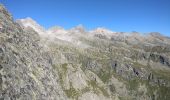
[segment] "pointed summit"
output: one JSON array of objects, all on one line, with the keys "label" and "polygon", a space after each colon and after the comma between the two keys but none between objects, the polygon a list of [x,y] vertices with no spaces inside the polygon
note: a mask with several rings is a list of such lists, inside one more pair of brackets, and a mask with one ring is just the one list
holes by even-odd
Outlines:
[{"label": "pointed summit", "polygon": [[34,29],[38,34],[42,35],[46,35],[46,33],[45,29],[41,26],[35,21],[31,18],[29,17],[28,17],[24,19],[20,19],[16,21],[18,23],[22,26],[26,27],[24,28],[30,27]]},{"label": "pointed summit", "polygon": [[91,31],[90,30],[91,35],[97,35],[95,34],[100,35],[101,35],[108,38],[109,39],[113,36],[115,32],[112,31],[108,29],[101,27],[99,27],[95,29]]},{"label": "pointed summit", "polygon": [[85,33],[86,31],[85,27],[81,24],[79,25],[78,25],[69,30],[70,32],[77,33]]}]

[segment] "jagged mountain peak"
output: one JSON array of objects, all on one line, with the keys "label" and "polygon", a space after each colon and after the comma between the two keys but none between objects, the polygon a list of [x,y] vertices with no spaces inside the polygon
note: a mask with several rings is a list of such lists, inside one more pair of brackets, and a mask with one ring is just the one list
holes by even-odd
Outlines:
[{"label": "jagged mountain peak", "polygon": [[72,33],[77,33],[84,34],[86,32],[86,28],[81,24],[78,25],[74,27],[69,30],[68,31]]},{"label": "jagged mountain peak", "polygon": [[26,18],[20,20],[25,21],[27,21],[31,23],[36,23],[37,25],[37,22],[30,17],[26,17]]},{"label": "jagged mountain peak", "polygon": [[20,24],[20,25],[26,27],[24,28],[31,27],[32,28],[38,33],[42,36],[43,35],[47,35],[46,32],[46,30],[34,20],[32,18],[28,17],[24,19],[17,19],[16,22]]},{"label": "jagged mountain peak", "polygon": [[63,28],[59,26],[55,26],[50,28],[47,30],[38,24],[36,21],[29,17],[22,19],[17,20],[18,23],[25,27],[25,28],[30,27],[33,29],[42,36],[48,37],[50,39],[55,39],[55,38],[66,41],[71,42],[75,41],[79,41],[78,37],[84,37],[88,38],[89,36],[92,37],[97,37],[103,39],[108,39],[113,40],[120,41],[124,42],[127,41],[130,43],[134,44],[134,42],[137,43],[160,43],[158,44],[163,43],[169,44],[169,39],[163,36],[159,33],[155,32],[147,33],[149,34],[143,34],[135,31],[129,32],[131,33],[123,32],[114,32],[110,30],[103,27],[99,27],[95,29],[90,31],[86,31],[86,30],[83,25],[79,25],[70,29],[71,30],[66,30]]},{"label": "jagged mountain peak", "polygon": [[99,27],[94,30],[94,31],[103,33],[107,32],[105,33],[112,33],[114,32],[110,30],[103,27]]},{"label": "jagged mountain peak", "polygon": [[106,34],[113,34],[114,32],[110,30],[103,27],[99,27],[91,31],[93,33]]}]

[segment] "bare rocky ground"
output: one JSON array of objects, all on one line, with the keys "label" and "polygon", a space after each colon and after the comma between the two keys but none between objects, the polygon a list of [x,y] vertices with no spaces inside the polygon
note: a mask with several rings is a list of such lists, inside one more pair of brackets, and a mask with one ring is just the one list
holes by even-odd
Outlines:
[{"label": "bare rocky ground", "polygon": [[46,30],[30,18],[22,19],[14,21],[10,13],[0,4],[0,100],[169,100],[170,96],[170,38],[163,36],[156,32],[143,35],[137,32],[128,33],[118,32],[113,32],[103,28],[99,28],[92,31],[86,31],[81,25],[70,30],[66,30],[60,27],[54,27]]}]

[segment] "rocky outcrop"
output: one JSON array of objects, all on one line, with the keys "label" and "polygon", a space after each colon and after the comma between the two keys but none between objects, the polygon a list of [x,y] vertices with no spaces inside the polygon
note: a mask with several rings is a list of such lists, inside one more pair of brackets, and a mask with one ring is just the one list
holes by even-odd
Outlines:
[{"label": "rocky outcrop", "polygon": [[3,29],[0,33],[0,51],[1,49],[0,56],[0,64],[1,68],[0,75],[0,98],[3,100],[10,100],[8,99],[17,100],[15,99],[27,100],[40,99],[38,100],[55,99],[67,99],[66,95],[62,89],[61,84],[59,84],[59,79],[58,72],[53,70],[52,64],[49,62],[51,58],[49,53],[44,51],[42,46],[39,45],[40,41],[40,38],[38,34],[33,30],[29,29],[29,31],[26,31],[22,29],[19,25],[11,20],[11,17],[4,8],[3,6],[0,6],[0,18]]}]

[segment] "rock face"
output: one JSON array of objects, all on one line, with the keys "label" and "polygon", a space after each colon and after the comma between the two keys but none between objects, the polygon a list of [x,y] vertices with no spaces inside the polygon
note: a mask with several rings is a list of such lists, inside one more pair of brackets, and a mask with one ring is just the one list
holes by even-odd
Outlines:
[{"label": "rock face", "polygon": [[115,32],[102,28],[98,28],[92,31],[87,31],[81,26],[79,26],[70,30],[66,30],[60,27],[54,27],[46,30],[35,21],[29,18],[13,21],[12,17],[4,7],[0,4],[0,99],[3,100],[90,100],[163,100],[169,100],[170,96],[170,38],[165,37],[157,33],[152,33],[145,35],[135,32],[129,33]]},{"label": "rock face", "polygon": [[59,83],[59,79],[58,72],[57,70],[53,70],[52,64],[50,62],[50,58],[51,60],[50,54],[42,49],[43,47],[39,45],[40,41],[40,38],[38,34],[34,31],[30,29],[30,30],[26,31],[22,29],[19,25],[11,20],[10,17],[7,17],[7,12],[1,5],[0,8],[0,17],[1,25],[3,26],[3,30],[6,30],[2,32],[0,32],[0,51],[1,49],[0,56],[0,64],[1,68],[0,77],[0,90],[1,88],[0,95],[1,99],[9,100],[11,99],[15,100],[16,99],[32,100],[33,99],[45,100],[50,99],[65,99],[67,98],[65,94],[62,89],[61,85],[57,83]]}]

